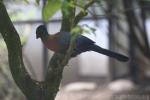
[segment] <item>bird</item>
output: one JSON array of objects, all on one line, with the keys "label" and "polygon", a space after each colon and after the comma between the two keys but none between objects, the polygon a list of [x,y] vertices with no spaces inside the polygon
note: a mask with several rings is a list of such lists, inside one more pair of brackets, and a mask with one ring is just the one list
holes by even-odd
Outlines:
[{"label": "bird", "polygon": [[[71,35],[70,32],[57,32],[57,33],[52,35],[48,33],[48,31],[45,25],[39,25],[36,29],[36,38],[38,39],[40,38],[45,47],[54,52],[57,53],[65,54],[67,51],[69,47],[71,39]],[[95,44],[95,42],[87,37],[80,34],[81,35],[78,35],[75,41],[75,45],[76,44],[71,54],[71,57],[75,57],[80,54],[88,51],[93,51],[98,53],[103,54],[110,57],[117,59],[117,60],[125,62],[128,61],[129,58],[127,56],[108,50],[103,48]]]}]

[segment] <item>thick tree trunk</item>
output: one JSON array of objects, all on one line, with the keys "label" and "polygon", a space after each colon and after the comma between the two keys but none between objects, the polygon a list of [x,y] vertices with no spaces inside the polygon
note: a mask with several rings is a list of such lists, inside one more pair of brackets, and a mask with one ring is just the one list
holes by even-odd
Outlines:
[{"label": "thick tree trunk", "polygon": [[22,48],[19,36],[12,23],[9,17],[5,7],[1,1],[0,4],[0,32],[2,35],[7,46],[8,52],[9,66],[13,77],[16,83],[21,90],[26,96],[26,97],[30,97],[30,99],[35,100],[36,94],[35,92],[36,86],[35,82],[34,82],[26,71],[26,70],[23,63],[22,54]]},{"label": "thick tree trunk", "polygon": [[140,83],[144,82],[144,79],[147,77],[146,72],[147,71],[149,66],[150,66],[149,59],[150,61],[150,51],[148,43],[147,34],[145,28],[144,21],[143,23],[142,17],[140,13],[135,11],[136,6],[134,5],[137,5],[137,1],[125,0],[123,0],[124,7],[125,11],[126,18],[128,23],[130,44],[130,73],[132,77],[132,78],[135,82]]}]

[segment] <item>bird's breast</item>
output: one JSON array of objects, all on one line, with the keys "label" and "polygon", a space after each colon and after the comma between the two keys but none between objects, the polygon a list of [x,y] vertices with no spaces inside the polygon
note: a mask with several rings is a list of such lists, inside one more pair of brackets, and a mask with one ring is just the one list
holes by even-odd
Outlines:
[{"label": "bird's breast", "polygon": [[62,47],[64,46],[60,44],[58,40],[54,39],[53,39],[46,41],[44,44],[47,48],[55,52],[64,52],[62,51],[64,47]]}]

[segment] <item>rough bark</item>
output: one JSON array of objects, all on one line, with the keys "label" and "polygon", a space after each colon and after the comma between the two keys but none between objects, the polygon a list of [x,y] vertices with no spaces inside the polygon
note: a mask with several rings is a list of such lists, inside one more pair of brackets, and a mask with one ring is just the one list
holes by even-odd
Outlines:
[{"label": "rough bark", "polygon": [[34,100],[34,99],[36,96],[35,90],[37,85],[36,84],[31,78],[27,72],[24,66],[22,56],[22,48],[19,36],[13,25],[11,21],[4,5],[1,1],[0,3],[0,32],[2,35],[7,46],[8,52],[9,65],[12,75],[14,79],[14,80],[18,86],[25,95],[30,100]]}]

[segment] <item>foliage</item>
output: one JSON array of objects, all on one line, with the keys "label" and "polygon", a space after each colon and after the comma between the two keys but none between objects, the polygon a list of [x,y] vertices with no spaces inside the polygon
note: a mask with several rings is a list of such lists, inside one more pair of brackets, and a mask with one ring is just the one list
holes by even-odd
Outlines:
[{"label": "foliage", "polygon": [[45,6],[44,7],[42,14],[43,16],[43,20],[47,22],[49,19],[50,18],[59,10],[60,10],[62,2],[60,1],[62,0],[48,0]]},{"label": "foliage", "polygon": [[88,34],[92,34],[97,35],[95,33],[96,29],[87,25],[88,24],[83,24],[85,25],[80,26],[82,25],[78,25],[73,28],[72,27],[71,33],[74,34],[81,34],[85,33]]}]

